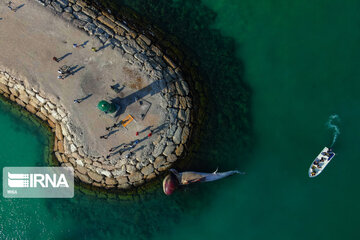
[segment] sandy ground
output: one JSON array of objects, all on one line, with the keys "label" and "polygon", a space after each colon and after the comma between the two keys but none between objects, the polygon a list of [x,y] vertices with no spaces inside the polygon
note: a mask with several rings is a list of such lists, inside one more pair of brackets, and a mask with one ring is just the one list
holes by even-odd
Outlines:
[{"label": "sandy ground", "polygon": [[[145,138],[150,131],[146,130],[137,136],[134,134],[150,127],[154,130],[165,123],[165,110],[161,108],[159,104],[161,100],[159,86],[143,73],[141,68],[129,64],[118,51],[114,50],[109,46],[96,52],[91,51],[92,47],[100,48],[102,44],[86,34],[85,32],[74,27],[34,1],[24,1],[16,0],[12,1],[15,6],[25,4],[16,12],[12,12],[7,6],[7,1],[0,0],[0,64],[13,74],[23,80],[27,79],[28,84],[46,94],[52,101],[62,104],[70,114],[70,118],[76,127],[79,138],[90,155],[95,156],[106,156],[109,149],[123,143],[127,144],[136,139],[145,139],[136,148],[140,148],[156,137],[155,133],[151,139]],[[106,115],[97,110],[97,104],[101,99],[110,100],[116,98],[121,101],[122,112],[116,119]],[[128,114],[132,114],[136,120],[128,125],[127,129],[121,128],[106,140],[98,138],[107,133],[106,128],[125,118]],[[61,65],[69,65],[75,67],[75,73],[64,79],[57,79],[57,71]],[[145,107],[134,100],[136,96],[144,96],[139,99],[152,104],[143,121],[140,116]],[[124,86],[120,93],[115,93],[109,86],[119,84],[120,88]],[[89,98],[80,103],[74,103],[74,99],[81,98],[92,94]],[[69,54],[58,63],[52,60],[53,56],[59,57]],[[85,47],[73,48],[74,43],[79,45],[86,42]]]}]

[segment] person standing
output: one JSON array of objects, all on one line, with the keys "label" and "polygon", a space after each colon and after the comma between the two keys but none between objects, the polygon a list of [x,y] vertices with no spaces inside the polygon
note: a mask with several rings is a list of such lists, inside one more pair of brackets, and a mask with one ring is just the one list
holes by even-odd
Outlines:
[{"label": "person standing", "polygon": [[99,139],[107,139],[108,137],[108,135],[104,135],[99,137],[101,138]]},{"label": "person standing", "polygon": [[11,7],[12,3],[10,0],[8,3],[8,7],[11,11],[16,12],[16,8],[15,10],[12,6]]}]

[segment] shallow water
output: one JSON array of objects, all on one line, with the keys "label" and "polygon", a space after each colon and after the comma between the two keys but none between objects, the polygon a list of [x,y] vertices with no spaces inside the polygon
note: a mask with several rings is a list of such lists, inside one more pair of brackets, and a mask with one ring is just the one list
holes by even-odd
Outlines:
[{"label": "shallow water", "polygon": [[[357,120],[360,115],[359,80],[360,1],[308,1],[230,0],[125,1],[113,2],[118,6],[127,5],[142,13],[145,17],[182,41],[192,50],[200,63],[200,70],[205,77],[202,84],[207,86],[209,96],[206,127],[201,145],[188,168],[202,171],[239,169],[248,173],[212,183],[194,185],[167,197],[159,190],[148,194],[135,201],[105,200],[77,193],[73,200],[53,200],[25,199],[7,200],[0,197],[0,236],[31,238],[40,233],[40,239],[56,238],[117,239],[228,239],[233,238],[254,239],[356,239],[360,237],[357,227],[357,217],[360,213],[359,181],[356,177],[359,162],[356,156],[360,154],[358,146],[360,128]],[[42,148],[47,144],[44,134],[9,113],[7,109],[1,106],[0,127],[4,137],[1,141],[0,165],[44,165]],[[325,125],[331,114],[338,114],[341,120],[339,126],[341,132],[333,148],[337,155],[320,176],[314,179],[308,179],[307,172],[310,163],[322,148],[332,142],[332,133]],[[247,92],[243,81],[249,85],[251,91]],[[20,145],[24,151],[16,151]]]}]

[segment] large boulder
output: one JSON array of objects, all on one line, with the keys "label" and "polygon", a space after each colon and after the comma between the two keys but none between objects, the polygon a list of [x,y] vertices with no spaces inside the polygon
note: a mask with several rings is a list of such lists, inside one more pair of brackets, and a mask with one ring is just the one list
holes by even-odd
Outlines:
[{"label": "large boulder", "polygon": [[67,7],[69,3],[68,0],[57,0],[61,6],[62,7],[64,8]]},{"label": "large boulder", "polygon": [[176,156],[181,156],[184,150],[184,146],[185,145],[182,144],[178,145],[178,146],[175,151]]},{"label": "large boulder", "polygon": [[177,159],[176,155],[174,154],[169,154],[171,155],[167,156],[167,162],[170,162],[171,163],[176,161]]},{"label": "large boulder", "polygon": [[54,1],[53,3],[52,1],[51,5],[54,7],[55,11],[60,13],[63,12],[63,9],[59,3]]},{"label": "large boulder", "polygon": [[35,114],[37,111],[34,106],[33,106],[29,104],[26,106],[26,108],[30,113]]},{"label": "large boulder", "polygon": [[131,174],[136,171],[136,167],[132,165],[128,164],[127,166],[126,164],[126,171]]},{"label": "large boulder", "polygon": [[134,183],[135,182],[141,181],[143,178],[143,176],[141,172],[136,171],[134,172],[128,176],[130,182]]},{"label": "large boulder", "polygon": [[97,182],[101,182],[101,181],[103,178],[101,175],[91,171],[88,171],[88,174],[90,178]]},{"label": "large boulder", "polygon": [[147,165],[148,166],[142,168],[141,171],[141,173],[145,175],[145,176],[149,175],[154,172],[154,168],[152,164],[151,164]]},{"label": "large boulder", "polygon": [[87,15],[94,19],[96,19],[97,15],[95,12],[88,8],[83,8],[82,11]]},{"label": "large boulder", "polygon": [[163,138],[155,147],[152,155],[156,158],[157,157],[161,155],[161,154],[164,150],[166,146],[166,138]]},{"label": "large boulder", "polygon": [[93,181],[90,177],[89,179],[89,176],[82,174],[76,171],[75,170],[75,175],[78,176],[78,177],[81,181],[89,184],[93,183]]},{"label": "large boulder", "polygon": [[48,118],[41,112],[37,112],[36,115],[37,116],[44,121]]},{"label": "large boulder", "polygon": [[163,153],[165,156],[169,156],[175,149],[175,147],[174,143],[170,142],[169,142],[165,149]]},{"label": "large boulder", "polygon": [[81,12],[74,12],[73,14],[77,19],[87,22],[92,22],[92,19],[88,16],[85,14]]},{"label": "large boulder", "polygon": [[157,169],[166,163],[166,158],[165,160],[164,156],[160,156],[156,158],[154,163],[154,167]]},{"label": "large boulder", "polygon": [[116,179],[118,183],[119,184],[123,184],[128,182],[128,178],[125,176],[118,176],[120,177],[116,177]]},{"label": "large boulder", "polygon": [[106,17],[104,16],[99,16],[97,19],[98,21],[109,27],[113,29],[116,25],[116,24]]},{"label": "large boulder", "polygon": [[76,171],[77,170],[82,174],[86,174],[87,173],[87,169],[85,167],[77,165],[76,167]]},{"label": "large boulder", "polygon": [[56,137],[60,140],[63,140],[63,136],[60,124],[56,123],[55,133]]},{"label": "large boulder", "polygon": [[180,144],[181,141],[182,129],[179,125],[177,128],[177,129],[174,134],[173,138],[173,142],[176,144]]},{"label": "large boulder", "polygon": [[117,183],[116,179],[107,177],[105,177],[105,181],[106,185],[115,185]]},{"label": "large boulder", "polygon": [[181,141],[182,144],[185,144],[186,143],[190,133],[190,131],[189,127],[185,126],[182,132]]}]

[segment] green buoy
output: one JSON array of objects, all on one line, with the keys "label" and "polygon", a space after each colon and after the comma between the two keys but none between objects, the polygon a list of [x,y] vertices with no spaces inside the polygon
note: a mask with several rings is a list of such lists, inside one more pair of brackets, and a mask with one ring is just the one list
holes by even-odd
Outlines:
[{"label": "green buoy", "polygon": [[99,102],[97,106],[99,110],[100,110],[106,113],[110,113],[110,114],[115,112],[117,108],[115,104],[114,103],[110,103],[104,100],[103,100]]}]

